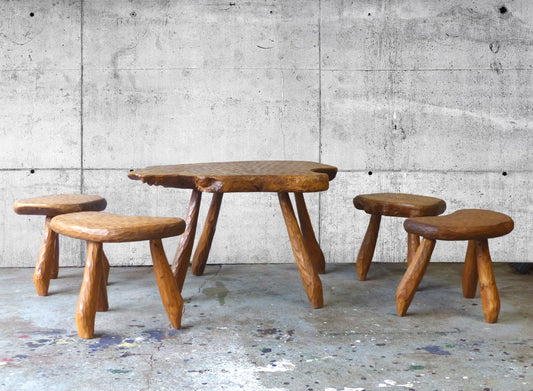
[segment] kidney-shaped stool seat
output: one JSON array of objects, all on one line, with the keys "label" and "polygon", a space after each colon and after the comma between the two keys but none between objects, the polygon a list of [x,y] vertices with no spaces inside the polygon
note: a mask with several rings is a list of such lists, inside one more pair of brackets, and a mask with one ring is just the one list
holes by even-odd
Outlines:
[{"label": "kidney-shaped stool seat", "polygon": [[503,236],[511,232],[514,227],[514,222],[510,217],[504,214],[488,210],[476,209],[462,209],[448,215],[441,216],[409,218],[403,223],[406,231],[423,237],[422,241],[397,290],[397,310],[400,317],[405,315],[428,265],[435,245],[436,240],[459,241],[469,241],[463,271],[463,295],[467,298],[473,298],[476,292],[476,288],[479,278],[480,291],[485,319],[489,323],[496,322],[499,314],[500,302],[492,268],[492,264],[487,239]]},{"label": "kidney-shaped stool seat", "polygon": [[88,247],[87,260],[76,313],[76,320],[79,336],[83,338],[92,338],[94,334],[95,315],[97,310],[104,311],[108,308],[104,271],[102,243],[109,242],[131,242],[149,240],[155,275],[163,303],[173,328],[180,328],[183,306],[183,302],[179,288],[171,270],[163,248],[161,239],[180,235],[185,230],[185,223],[181,218],[125,216],[101,212],[81,212],[61,215],[53,218],[50,224],[52,230],[58,233],[87,241]]}]

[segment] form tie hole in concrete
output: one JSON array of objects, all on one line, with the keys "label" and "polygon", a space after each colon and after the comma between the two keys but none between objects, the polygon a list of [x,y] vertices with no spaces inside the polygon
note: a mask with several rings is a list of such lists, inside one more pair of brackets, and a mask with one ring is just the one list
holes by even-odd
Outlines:
[{"label": "form tie hole in concrete", "polygon": [[135,17],[137,15],[135,11],[131,11],[130,14],[131,17]]},{"label": "form tie hole in concrete", "polygon": [[34,174],[35,172],[35,170],[34,169],[30,169],[30,174]]},{"label": "form tie hole in concrete", "polygon": [[499,12],[503,15],[507,13],[508,11],[507,7],[506,6],[502,6],[499,8]]},{"label": "form tie hole in concrete", "polygon": [[35,13],[34,15],[34,12],[30,12],[29,16],[30,14],[30,17],[34,17]]},{"label": "form tie hole in concrete", "polygon": [[503,172],[502,173],[503,176],[507,176],[509,174],[505,171]]},{"label": "form tie hole in concrete", "polygon": [[373,173],[372,171],[368,171],[368,175],[370,176],[374,174]]}]

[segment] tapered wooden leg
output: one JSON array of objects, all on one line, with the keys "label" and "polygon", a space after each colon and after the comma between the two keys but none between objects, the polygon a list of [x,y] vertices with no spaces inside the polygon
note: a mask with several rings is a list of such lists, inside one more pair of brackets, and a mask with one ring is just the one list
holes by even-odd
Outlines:
[{"label": "tapered wooden leg", "polygon": [[408,246],[407,261],[407,265],[409,266],[420,244],[420,239],[418,235],[412,233],[408,233]]},{"label": "tapered wooden leg", "polygon": [[101,258],[98,264],[101,270],[99,271],[100,281],[97,301],[96,310],[98,312],[103,312],[108,311],[109,308],[107,292],[107,279],[109,271],[109,265],[107,261],[107,271],[106,268],[106,263],[107,259],[105,255],[103,249],[99,253]]},{"label": "tapered wooden leg", "polygon": [[193,275],[200,276],[203,274],[206,265],[215,231],[222,200],[223,193],[213,193],[212,199],[202,234],[196,248],[193,258],[191,270]]},{"label": "tapered wooden leg", "polygon": [[318,244],[307,209],[303,193],[295,193],[294,192],[298,216],[305,246],[310,259],[314,266],[317,273],[324,274],[325,272],[325,258],[319,244]]},{"label": "tapered wooden leg", "polygon": [[56,235],[56,238],[54,248],[54,258],[52,263],[51,261],[51,269],[50,278],[53,279],[57,279],[58,277],[59,263],[59,235]]},{"label": "tapered wooden leg", "polygon": [[195,237],[196,229],[202,194],[201,191],[193,190],[191,196],[186,219],[186,228],[180,238],[179,244],[173,261],[172,268],[173,274],[177,282],[180,293],[182,289],[189,264]]},{"label": "tapered wooden leg", "polygon": [[405,316],[406,313],[426,270],[430,260],[436,241],[424,238],[423,239],[412,261],[402,279],[397,289],[396,295],[397,301],[397,312],[399,316]]},{"label": "tapered wooden leg", "polygon": [[81,288],[76,313],[76,322],[78,330],[78,335],[82,338],[93,339],[97,302],[100,290],[100,285],[102,281],[102,267],[100,266],[101,260],[102,243],[92,242],[88,242],[87,259]]},{"label": "tapered wooden leg", "polygon": [[110,270],[110,265],[108,259],[105,254],[105,253],[102,248],[102,261],[104,269],[105,277],[105,282],[107,286]]},{"label": "tapered wooden leg", "polygon": [[486,322],[491,323],[497,322],[500,309],[500,301],[498,292],[493,272],[492,264],[487,239],[482,239],[477,241],[476,246],[476,251],[477,265],[479,278],[480,292],[484,314]]},{"label": "tapered wooden leg", "polygon": [[177,329],[181,328],[181,320],[183,309],[183,301],[176,281],[173,275],[164,251],[161,239],[150,240],[150,247],[154,268],[154,272],[162,301],[172,326]]},{"label": "tapered wooden leg", "polygon": [[50,225],[51,217],[46,216],[42,242],[38,259],[35,269],[33,279],[37,293],[41,296],[46,296],[48,293],[50,279],[52,271],[54,267],[54,260],[56,253],[56,248],[57,234],[51,230]]},{"label": "tapered wooden leg", "polygon": [[323,305],[323,298],[322,285],[317,273],[308,255],[302,234],[291,203],[288,193],[278,193],[281,208],[285,221],[289,236],[292,248],[307,296],[313,308],[321,308]]},{"label": "tapered wooden leg", "polygon": [[373,214],[375,215],[371,215],[370,221],[358,254],[356,262],[356,267],[359,280],[363,281],[365,280],[373,257],[380,226],[381,215]]},{"label": "tapered wooden leg", "polygon": [[462,281],[463,295],[466,298],[474,298],[476,294],[477,285],[478,281],[477,260],[476,255],[476,240],[469,240],[463,269]]}]

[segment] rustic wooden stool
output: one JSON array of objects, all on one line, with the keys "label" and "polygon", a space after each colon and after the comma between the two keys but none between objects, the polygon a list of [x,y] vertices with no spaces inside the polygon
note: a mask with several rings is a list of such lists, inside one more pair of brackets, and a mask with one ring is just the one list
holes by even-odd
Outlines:
[{"label": "rustic wooden stool", "polygon": [[[358,254],[356,264],[358,276],[361,281],[365,280],[373,257],[379,230],[382,215],[388,216],[401,217],[435,216],[444,212],[446,208],[446,203],[442,200],[438,198],[410,194],[394,193],[378,193],[376,194],[366,194],[356,196],[353,201],[355,207],[371,215],[370,221]],[[420,241],[418,235],[408,233],[408,245],[407,262],[410,263],[419,245]]]},{"label": "rustic wooden stool", "polygon": [[166,257],[161,239],[180,235],[185,229],[185,222],[178,218],[124,216],[100,212],[80,212],[61,215],[53,218],[50,223],[51,229],[58,233],[87,241],[88,251],[83,281],[80,292],[76,313],[76,321],[78,329],[78,335],[83,338],[92,338],[94,333],[94,326],[96,311],[104,311],[108,309],[102,242],[129,242],[149,240],[155,275],[163,303],[173,328],[180,328],[183,306],[183,302],[181,294]]},{"label": "rustic wooden stool", "polygon": [[[101,211],[105,209],[107,204],[105,199],[96,195],[70,194],[61,194],[59,195],[50,195],[21,200],[14,203],[14,210],[17,214],[24,215],[46,215],[45,225],[41,247],[33,278],[38,295],[46,296],[48,292],[50,279],[56,279],[58,274],[59,254],[59,243],[57,234],[50,229],[50,220],[55,216],[68,213],[87,211]],[[104,254],[104,260],[106,268],[106,277],[109,272],[109,264]]]},{"label": "rustic wooden stool", "polygon": [[463,294],[465,298],[474,298],[476,291],[476,286],[479,278],[480,291],[485,320],[490,323],[496,323],[500,307],[500,301],[493,273],[488,244],[488,239],[506,235],[514,229],[514,221],[507,215],[487,210],[475,209],[464,209],[445,216],[412,218],[405,220],[404,225],[407,232],[424,237],[397,290],[397,311],[400,316],[405,315],[428,265],[437,239],[451,241],[468,240],[468,245],[463,272]]}]

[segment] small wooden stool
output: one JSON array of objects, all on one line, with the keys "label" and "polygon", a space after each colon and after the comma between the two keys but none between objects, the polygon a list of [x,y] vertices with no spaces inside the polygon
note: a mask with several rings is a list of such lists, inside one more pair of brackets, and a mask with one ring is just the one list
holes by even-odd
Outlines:
[{"label": "small wooden stool", "polygon": [[475,209],[464,209],[445,216],[412,218],[405,221],[404,226],[407,232],[424,237],[397,290],[397,311],[400,316],[405,315],[428,265],[437,239],[451,241],[468,240],[468,245],[463,272],[463,294],[465,298],[474,298],[476,291],[476,286],[479,278],[480,291],[485,319],[488,323],[496,323],[500,307],[500,301],[493,273],[492,264],[487,239],[506,235],[514,229],[514,222],[510,217],[504,214],[487,210]]},{"label": "small wooden stool", "polygon": [[[396,193],[378,193],[376,194],[366,194],[356,196],[353,201],[355,207],[371,215],[370,221],[358,254],[356,264],[358,276],[361,281],[365,280],[373,257],[379,230],[382,215],[389,216],[400,217],[436,216],[444,212],[446,208],[446,203],[442,200],[438,198],[410,194]],[[418,235],[412,234],[408,234],[408,245],[407,262],[410,263],[419,245],[420,241]]]},{"label": "small wooden stool", "polygon": [[[107,204],[105,199],[96,195],[70,194],[62,194],[58,195],[50,195],[21,200],[14,203],[14,210],[17,214],[24,215],[46,215],[45,225],[41,247],[33,278],[38,295],[45,297],[48,293],[50,279],[57,279],[59,260],[59,243],[57,234],[50,229],[50,220],[55,216],[63,214],[85,211],[101,211],[105,209]],[[106,276],[109,271],[109,264],[104,254],[104,261],[106,264]]]},{"label": "small wooden stool", "polygon": [[166,257],[161,239],[180,235],[185,229],[185,222],[179,218],[123,216],[101,212],[81,212],[61,215],[53,218],[50,224],[51,229],[58,233],[87,241],[88,251],[83,281],[80,292],[76,313],[76,321],[78,329],[78,335],[83,338],[92,338],[94,334],[94,326],[96,311],[104,311],[108,309],[102,242],[129,242],[149,240],[155,275],[163,303],[173,328],[180,328],[183,305],[181,294]]}]

